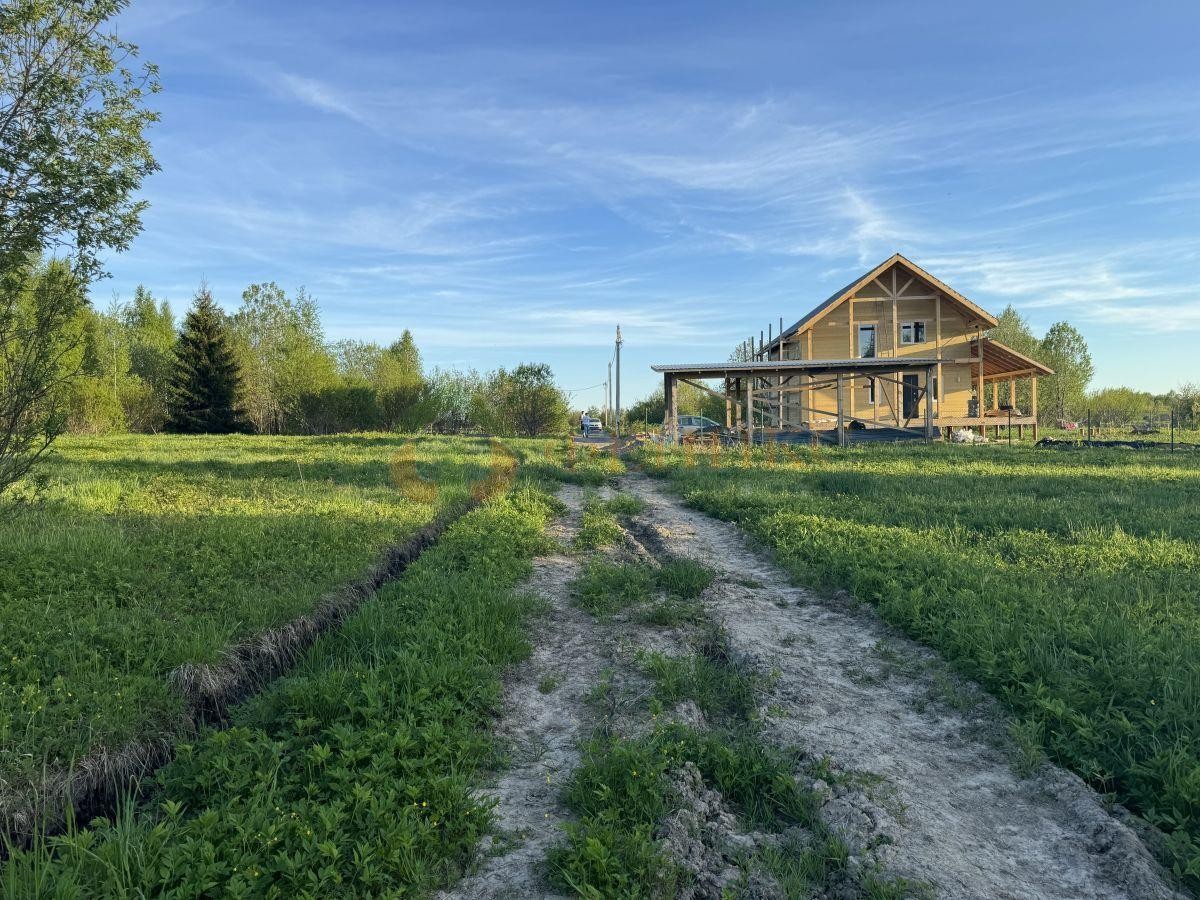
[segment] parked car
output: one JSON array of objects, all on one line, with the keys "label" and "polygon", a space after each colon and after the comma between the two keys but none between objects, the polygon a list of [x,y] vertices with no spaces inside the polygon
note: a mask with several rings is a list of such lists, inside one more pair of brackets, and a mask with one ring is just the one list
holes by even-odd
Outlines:
[{"label": "parked car", "polygon": [[603,424],[600,419],[584,416],[581,421],[583,434],[600,434],[603,430]]},{"label": "parked car", "polygon": [[679,433],[681,439],[690,435],[724,434],[727,430],[719,423],[709,418],[702,416],[685,415],[679,417]]}]

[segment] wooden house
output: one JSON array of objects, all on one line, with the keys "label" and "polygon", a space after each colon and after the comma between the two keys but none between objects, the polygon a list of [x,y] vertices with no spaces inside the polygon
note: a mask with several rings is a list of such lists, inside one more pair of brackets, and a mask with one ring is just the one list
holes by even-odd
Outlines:
[{"label": "wooden house", "polygon": [[[1027,426],[1037,431],[1037,378],[1053,370],[985,335],[997,323],[997,318],[898,253],[840,289],[770,341],[761,341],[748,362],[652,367],[664,374],[669,420],[674,379],[724,378],[728,425],[743,422],[748,434],[763,434],[865,428],[922,429],[927,436],[961,426],[985,430],[1011,424],[1022,433]],[[1030,380],[1030,409],[1016,409],[1016,382]]]}]

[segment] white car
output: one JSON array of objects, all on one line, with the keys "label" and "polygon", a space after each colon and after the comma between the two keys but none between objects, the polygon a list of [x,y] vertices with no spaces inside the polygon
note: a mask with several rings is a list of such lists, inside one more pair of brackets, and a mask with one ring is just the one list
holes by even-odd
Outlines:
[{"label": "white car", "polygon": [[587,416],[583,416],[581,420],[581,431],[585,434],[597,434],[603,432],[603,425],[601,420]]}]

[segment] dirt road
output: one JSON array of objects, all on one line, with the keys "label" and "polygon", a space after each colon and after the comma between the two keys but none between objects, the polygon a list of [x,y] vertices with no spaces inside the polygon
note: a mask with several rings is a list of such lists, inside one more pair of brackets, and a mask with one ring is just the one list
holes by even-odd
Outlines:
[{"label": "dirt road", "polygon": [[[1164,900],[1183,896],[1170,887],[1134,831],[1106,811],[1098,797],[1074,775],[1042,762],[1020,775],[1019,755],[1006,736],[1003,712],[983,693],[954,675],[934,654],[886,628],[869,610],[790,586],[785,572],[734,527],[689,509],[660,483],[636,473],[623,477],[619,489],[644,501],[646,509],[626,522],[630,539],[652,554],[692,557],[717,573],[701,600],[707,618],[725,628],[732,649],[757,670],[771,675],[763,705],[764,733],[772,742],[801,749],[810,760],[826,759],[832,777],[810,783],[823,800],[822,817],[849,845],[853,864],[922,882],[938,897],[1037,900],[1092,898]],[[491,845],[478,870],[452,897],[553,896],[544,874],[544,853],[561,836],[556,826],[570,815],[557,802],[557,784],[578,761],[578,746],[596,722],[586,697],[600,678],[637,678],[633,662],[637,646],[658,649],[681,641],[627,617],[601,624],[572,605],[570,583],[581,562],[566,550],[540,560],[529,589],[546,600],[548,611],[534,636],[536,655],[509,678],[500,733],[513,747],[513,763],[492,788],[505,838]],[[577,525],[584,492],[567,486],[560,496],[570,510],[557,528],[567,544]]]}]

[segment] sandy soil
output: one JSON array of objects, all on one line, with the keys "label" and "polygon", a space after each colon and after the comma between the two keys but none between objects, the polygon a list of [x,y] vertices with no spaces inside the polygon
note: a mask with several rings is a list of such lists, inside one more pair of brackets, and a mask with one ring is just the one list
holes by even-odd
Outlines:
[{"label": "sandy soil", "polygon": [[581,562],[567,550],[579,529],[583,490],[567,484],[558,495],[568,508],[567,514],[552,524],[547,534],[563,546],[562,552],[535,558],[533,575],[523,589],[548,605],[533,631],[533,657],[510,673],[505,683],[504,716],[497,728],[497,738],[509,748],[510,764],[482,793],[496,800],[498,835],[484,840],[478,869],[441,898],[502,898],[553,897],[541,872],[547,850],[561,838],[560,824],[569,814],[557,800],[562,781],[579,762],[579,744],[591,728],[586,698],[611,660],[609,648],[598,636],[593,618],[571,605],[569,586]]},{"label": "sandy soil", "polygon": [[733,526],[691,510],[654,480],[635,474],[623,479],[622,489],[647,501],[646,513],[634,519],[640,533],[653,532],[665,550],[703,562],[719,574],[703,598],[711,615],[726,627],[732,647],[777,676],[768,701],[767,734],[816,758],[828,757],[839,778],[812,785],[826,797],[822,812],[828,823],[843,834],[859,861],[930,884],[936,896],[950,898],[1070,898],[1182,898],[1169,886],[1136,834],[1104,810],[1099,797],[1074,775],[1044,763],[1029,778],[1018,775],[1003,730],[1003,715],[995,703],[948,671],[932,653],[886,628],[870,611],[790,586],[786,574]]}]

